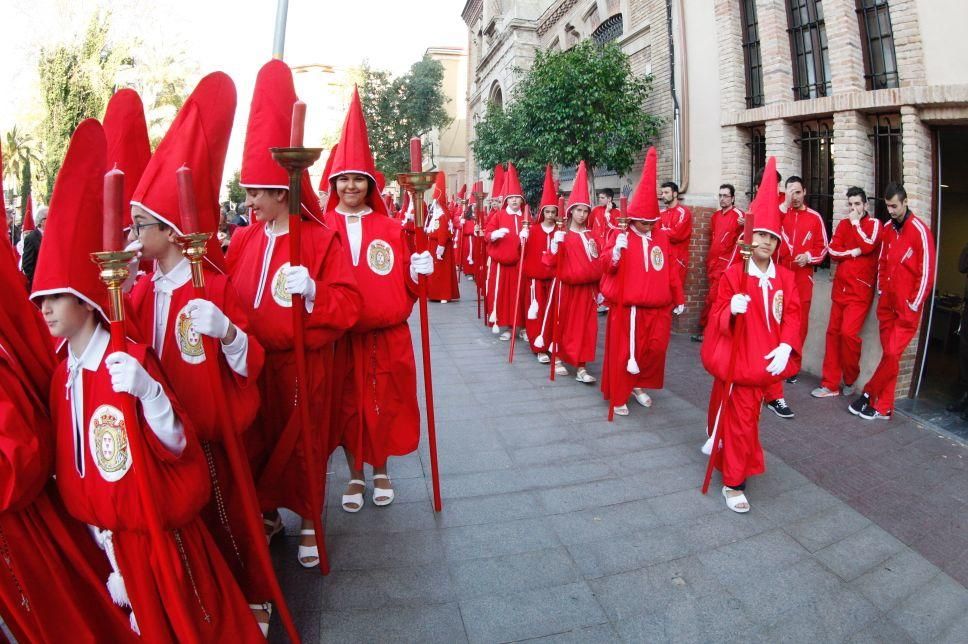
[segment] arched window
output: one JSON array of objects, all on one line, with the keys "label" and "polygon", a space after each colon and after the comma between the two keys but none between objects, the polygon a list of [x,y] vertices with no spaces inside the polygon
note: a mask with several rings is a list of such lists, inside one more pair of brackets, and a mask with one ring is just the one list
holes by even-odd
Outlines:
[{"label": "arched window", "polygon": [[591,36],[598,44],[603,45],[617,39],[622,35],[624,30],[623,17],[621,12],[608,18],[599,25],[592,34]]},{"label": "arched window", "polygon": [[493,104],[497,107],[503,110],[503,92],[499,84],[495,82],[492,87],[489,98],[489,102]]}]

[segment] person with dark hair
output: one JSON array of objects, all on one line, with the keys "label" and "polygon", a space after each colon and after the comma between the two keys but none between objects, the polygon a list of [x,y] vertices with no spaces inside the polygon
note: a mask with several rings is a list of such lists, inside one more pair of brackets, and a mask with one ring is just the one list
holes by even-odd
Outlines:
[{"label": "person with dark hair", "polygon": [[719,284],[719,280],[723,273],[738,258],[737,243],[742,232],[744,221],[744,212],[734,206],[735,188],[732,184],[724,183],[719,188],[718,194],[720,209],[712,214],[710,218],[709,249],[707,253],[706,262],[708,290],[700,318],[700,333],[691,337],[692,341],[700,343],[703,339],[703,331],[706,326],[710,309],[715,301]]},{"label": "person with dark hair", "polygon": [[889,420],[892,415],[901,355],[917,332],[919,321],[933,288],[935,267],[935,247],[933,238],[925,223],[909,210],[906,190],[900,184],[892,183],[886,187],[884,198],[891,221],[885,227],[879,256],[877,288],[881,296],[877,306],[882,355],[874,373],[865,386],[862,394],[849,405],[848,410],[866,420]]},{"label": "person with dark hair", "polygon": [[821,384],[811,392],[813,397],[821,398],[840,395],[842,382],[844,395],[854,395],[854,386],[859,375],[862,344],[860,333],[873,300],[877,269],[877,254],[882,233],[881,222],[867,213],[867,196],[863,189],[854,186],[846,192],[849,207],[848,216],[840,221],[828,249],[833,262],[837,263],[831,294],[832,301],[828,326]]},{"label": "person with dark hair", "polygon": [[23,241],[22,269],[27,278],[28,290],[31,286],[32,282],[37,260],[39,253],[47,217],[48,210],[47,206],[40,206],[34,216],[35,224],[35,228],[24,234]]},{"label": "person with dark hair", "polygon": [[689,257],[689,242],[692,230],[692,214],[690,210],[679,202],[679,185],[673,181],[666,181],[661,184],[660,196],[666,207],[662,212],[661,226],[668,234],[671,244],[671,260],[678,269],[680,274],[680,282],[685,288]]},{"label": "person with dark hair", "polygon": [[614,199],[614,191],[610,188],[603,188],[597,191],[597,204],[592,210],[590,218],[590,226],[594,234],[606,241],[610,235],[619,232],[618,219],[621,215],[620,210],[615,206]]}]

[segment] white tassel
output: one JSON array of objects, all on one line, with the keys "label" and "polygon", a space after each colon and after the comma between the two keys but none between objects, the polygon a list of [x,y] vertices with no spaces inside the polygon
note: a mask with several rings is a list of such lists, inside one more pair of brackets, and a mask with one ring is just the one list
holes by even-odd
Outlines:
[{"label": "white tassel", "polygon": [[527,319],[532,320],[536,320],[538,316],[539,306],[536,296],[536,289],[535,280],[532,279],[530,288],[531,300],[527,315]]},{"label": "white tassel", "polygon": [[632,374],[639,374],[640,370],[638,365],[633,355],[632,357],[629,358],[627,365],[627,371]]},{"label": "white tassel", "polygon": [[499,334],[500,332],[500,328],[495,322],[492,327],[492,333],[495,334]]},{"label": "white tassel", "polygon": [[134,612],[131,612],[129,616],[129,622],[131,630],[135,633],[140,636],[141,632],[136,618]]},{"label": "white tassel", "polygon": [[123,577],[117,572],[110,572],[106,585],[112,600],[116,605],[128,608],[131,604],[126,590],[126,586]]},{"label": "white tassel", "polygon": [[544,348],[545,344],[544,340],[543,335],[538,335],[534,342],[534,346],[539,349]]},{"label": "white tassel", "polygon": [[627,371],[631,374],[635,375],[641,373],[637,362],[635,358],[636,348],[635,340],[636,330],[636,308],[633,304],[631,308],[630,317],[630,335],[629,339],[630,347],[630,356],[627,363]]},{"label": "white tassel", "polygon": [[493,310],[489,316],[488,320],[491,324],[495,324],[496,322],[496,312],[494,311]]}]

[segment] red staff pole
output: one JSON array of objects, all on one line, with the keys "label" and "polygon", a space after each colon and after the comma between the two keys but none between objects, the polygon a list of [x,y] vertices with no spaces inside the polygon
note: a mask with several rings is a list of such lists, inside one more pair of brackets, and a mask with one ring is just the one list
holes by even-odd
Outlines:
[{"label": "red staff pole", "polygon": [[[220,352],[213,337],[202,336],[209,389],[217,427],[222,430],[222,443],[226,450],[232,475],[247,510],[244,514],[247,536],[255,547],[257,564],[269,587],[270,594],[277,608],[283,625],[291,641],[295,643],[300,642],[300,637],[273,568],[260,519],[261,515],[254,484],[240,436],[225,423],[224,412],[228,407],[223,389],[218,385],[222,382],[219,358]],[[194,296],[208,300],[203,267],[203,262],[212,233],[200,232],[191,169],[185,165],[177,171],[178,196],[183,234],[177,240],[191,266]]]},{"label": "red staff pole", "polygon": [[[92,254],[92,259],[100,268],[100,278],[107,288],[110,296],[110,352],[127,352],[127,343],[124,328],[124,307],[121,286],[128,276],[128,262],[134,258],[135,252],[121,250],[123,239],[121,223],[123,196],[124,173],[116,168],[104,175],[104,219],[103,244],[105,251]],[[141,503],[146,517],[153,550],[160,559],[159,574],[168,590],[181,588],[184,582],[178,578],[177,571],[183,570],[182,564],[173,552],[163,524],[155,493],[147,478],[148,449],[142,433],[134,397],[128,394],[118,393],[116,399],[121,409],[131,452],[132,469]],[[195,619],[181,592],[174,597],[164,595],[172,603],[169,607],[178,621],[190,629],[188,633],[178,633],[190,642],[201,642],[200,635],[194,628]]]},{"label": "red staff pole", "polygon": [[[557,361],[558,344],[560,340],[560,327],[559,312],[562,287],[560,275],[560,261],[556,259],[555,272],[555,279],[558,287],[553,301],[548,304],[553,307],[551,359],[550,364],[550,380],[555,382]],[[556,220],[556,231],[562,231],[565,229],[566,218],[564,212],[565,202],[564,198],[559,197],[558,204],[558,210]],[[558,252],[562,252],[560,248]]]},{"label": "red staff pole", "polygon": [[483,290],[481,277],[484,252],[482,252],[483,240],[483,204],[484,194],[479,184],[475,184],[475,190],[473,194],[475,201],[475,221],[474,232],[471,241],[471,257],[477,257],[477,263],[474,267],[474,280],[477,297],[477,315],[478,319],[482,319],[482,300]]},{"label": "red staff pole", "polygon": [[[524,255],[526,242],[522,240],[520,246],[517,280],[514,303],[514,308],[508,358],[509,363],[513,363],[514,352],[520,308],[521,289],[522,283],[524,263]],[[530,207],[526,203],[524,207],[522,226],[523,230],[527,231],[530,226]]]},{"label": "red staff pole", "polygon": [[[616,321],[624,319],[625,293],[627,263],[620,258],[618,281],[617,316]],[[612,422],[614,418],[615,404],[614,391],[618,384],[618,378],[621,373],[622,366],[613,360],[611,367],[612,373],[610,387],[609,402],[608,421]],[[617,221],[620,230],[620,234],[627,233],[629,223],[627,209],[627,197],[623,195],[620,199],[620,216]],[[607,218],[607,212],[603,215]],[[621,327],[617,323],[615,327]],[[609,316],[613,315],[610,310]],[[631,343],[629,349],[631,350]]]}]

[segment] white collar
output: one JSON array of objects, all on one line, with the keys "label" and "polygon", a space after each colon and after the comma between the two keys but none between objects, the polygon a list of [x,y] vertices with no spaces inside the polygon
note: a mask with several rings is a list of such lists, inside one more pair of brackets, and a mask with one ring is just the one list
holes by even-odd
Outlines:
[{"label": "white collar", "polygon": [[776,274],[775,266],[771,257],[769,267],[765,272],[760,270],[754,261],[750,260],[749,265],[749,276],[757,278],[766,278],[771,279],[775,278]]},{"label": "white collar", "polygon": [[68,342],[68,367],[69,371],[76,371],[78,366],[89,371],[95,371],[99,368],[110,341],[110,334],[99,324],[98,324],[87,345],[84,351],[80,357],[76,357]]},{"label": "white collar", "polygon": [[522,214],[522,210],[521,209],[515,210],[511,210],[510,208],[506,208],[506,212],[511,215],[518,216]]},{"label": "white collar", "polygon": [[266,222],[264,225],[264,232],[267,237],[271,238],[278,237],[283,235],[288,234],[288,230],[279,232],[275,232],[272,226],[272,222]]},{"label": "white collar", "polygon": [[362,218],[364,216],[372,213],[374,211],[368,207],[362,211],[354,213],[348,213],[340,210],[338,206],[334,209],[337,213],[345,217],[357,216]]},{"label": "white collar", "polygon": [[648,232],[644,233],[639,232],[634,226],[629,226],[629,230],[630,230],[635,234],[640,237],[650,240],[652,239],[652,232],[651,228]]},{"label": "white collar", "polygon": [[157,265],[151,280],[156,283],[156,289],[159,282],[170,282],[174,288],[179,288],[188,282],[192,278],[190,261],[186,258],[182,258],[169,273],[163,273]]}]

